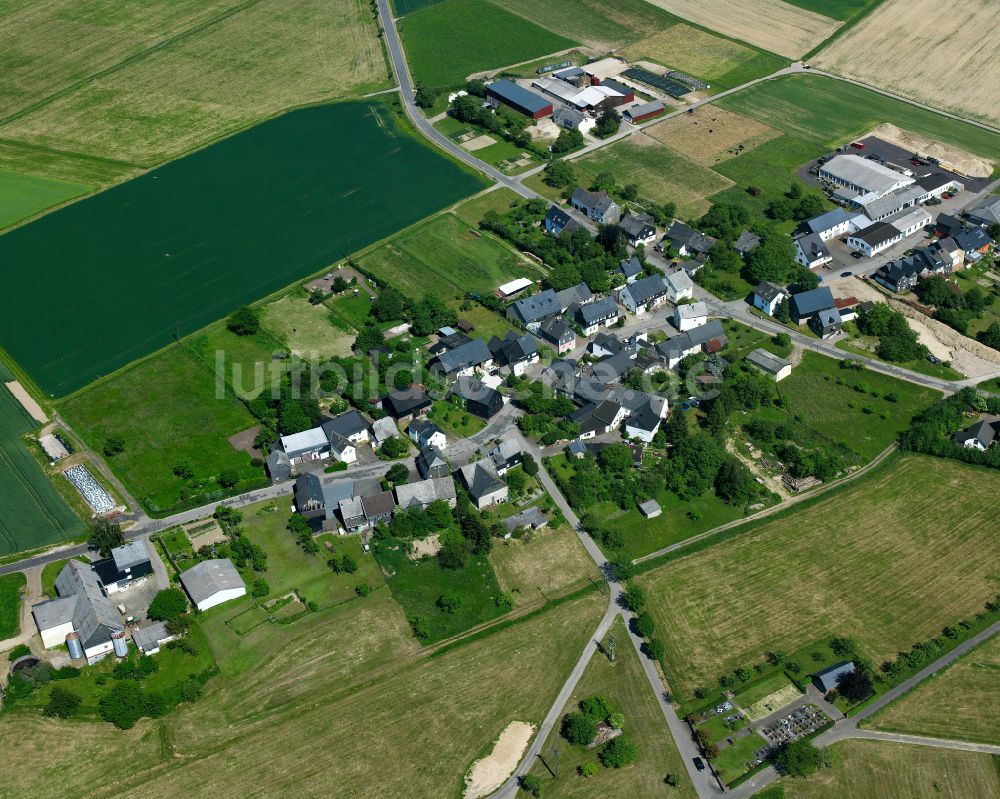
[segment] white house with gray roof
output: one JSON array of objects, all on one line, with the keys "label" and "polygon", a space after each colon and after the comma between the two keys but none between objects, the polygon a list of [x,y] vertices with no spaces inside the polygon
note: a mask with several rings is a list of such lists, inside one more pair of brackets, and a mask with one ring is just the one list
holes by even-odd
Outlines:
[{"label": "white house with gray roof", "polygon": [[619,293],[619,300],[624,307],[632,313],[640,315],[654,309],[665,302],[668,294],[668,286],[666,280],[661,275],[653,275],[640,279],[622,289]]},{"label": "white house with gray roof", "polygon": [[407,509],[413,507],[425,508],[435,501],[444,501],[453,509],[456,505],[456,493],[453,480],[449,477],[433,478],[400,485],[395,488],[396,501],[399,508]]},{"label": "white house with gray roof", "polygon": [[460,477],[473,503],[477,509],[481,510],[492,505],[507,501],[509,494],[508,486],[488,468],[479,462],[464,465],[459,471]]},{"label": "white house with gray roof", "polygon": [[687,273],[682,270],[678,270],[665,278],[668,299],[675,304],[682,299],[693,299],[694,285]]},{"label": "white house with gray roof", "polygon": [[199,611],[203,611],[246,594],[246,587],[236,568],[229,559],[213,559],[203,561],[180,574],[180,580],[192,602]]},{"label": "white house with gray roof", "polygon": [[688,304],[678,305],[675,310],[673,320],[674,325],[679,331],[684,332],[698,327],[703,325],[707,322],[708,314],[708,308],[705,302],[696,302]]}]

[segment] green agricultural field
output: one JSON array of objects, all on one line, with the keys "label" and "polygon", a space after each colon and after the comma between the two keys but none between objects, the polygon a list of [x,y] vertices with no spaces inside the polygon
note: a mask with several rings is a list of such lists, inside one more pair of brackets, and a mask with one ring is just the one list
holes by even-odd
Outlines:
[{"label": "green agricultural field", "polygon": [[0,36],[18,44],[4,53],[0,92],[11,112],[0,117],[0,138],[147,166],[155,165],[293,107],[359,95],[388,85],[385,61],[371,9],[366,0],[354,0],[333,4],[312,0],[247,0],[237,3],[154,0],[136,7],[102,1],[82,12],[66,0],[33,4],[0,18]]},{"label": "green agricultural field", "polygon": [[1000,638],[995,637],[967,654],[952,666],[921,685],[892,704],[873,718],[869,726],[880,729],[926,736],[957,739],[1000,745],[1000,718],[996,712],[1000,697]]},{"label": "green agricultural field", "polygon": [[512,596],[517,607],[539,603],[585,586],[591,582],[601,580],[600,574],[576,534],[567,526],[563,525],[556,528],[543,528],[522,539],[499,540],[495,542],[489,558],[502,590]]},{"label": "green agricultural field", "polygon": [[[486,557],[470,555],[464,567],[457,569],[443,569],[433,557],[411,561],[405,550],[405,542],[397,539],[389,539],[374,548],[375,557],[387,577],[386,581],[395,599],[403,608],[408,618],[418,617],[427,631],[423,643],[430,643],[456,635],[476,625],[493,620],[509,611],[499,601],[502,593],[492,566]],[[455,594],[460,598],[460,604],[452,613],[438,607],[437,600],[447,592]]]},{"label": "green agricultural field", "polygon": [[7,389],[0,385],[0,556],[58,543],[65,543],[82,534],[83,526],[20,438],[37,426]]},{"label": "green agricultural field", "polygon": [[[778,393],[787,400],[787,412],[823,436],[852,450],[865,460],[870,460],[894,441],[901,432],[909,427],[913,417],[940,398],[940,392],[868,370],[858,371],[840,368],[838,361],[806,350],[799,366],[793,368],[792,374],[778,384]],[[895,401],[886,400],[888,394],[895,395]]]},{"label": "green agricultural field", "polygon": [[469,74],[511,65],[570,48],[577,44],[574,40],[550,32],[485,0],[443,0],[413,12],[400,22],[399,27],[407,53],[410,68],[416,83],[432,87],[445,87],[462,84]]},{"label": "green agricultural field", "polygon": [[88,187],[107,185],[139,174],[141,169],[135,165],[122,162],[70,153],[50,148],[31,145],[20,142],[0,140],[0,168],[24,174],[30,174],[38,177],[84,185]]},{"label": "green agricultural field", "polygon": [[[814,143],[788,134],[784,134],[714,166],[715,171],[734,181],[736,185],[711,198],[716,201],[745,205],[762,214],[767,204],[772,200],[788,191],[793,183],[801,183],[794,174],[797,168],[824,153],[825,149]],[[748,187],[755,187],[761,190],[762,196],[756,199],[747,192]]]},{"label": "green agricultural field", "polygon": [[758,524],[712,547],[672,561],[638,578],[650,597],[650,608],[665,644],[672,685],[678,696],[689,697],[697,686],[713,687],[718,676],[738,666],[760,662],[767,651],[793,652],[831,634],[856,638],[862,654],[877,663],[975,613],[997,593],[994,566],[1000,553],[992,507],[968,502],[969,495],[991,496],[1000,486],[998,473],[925,457],[901,457],[864,478],[815,501],[807,507]]},{"label": "green agricultural field", "polygon": [[[125,450],[107,461],[132,494],[151,512],[160,513],[186,505],[201,504],[222,497],[216,478],[225,469],[235,469],[240,481],[235,491],[252,489],[264,483],[263,470],[250,464],[250,454],[236,450],[227,439],[257,423],[244,406],[229,394],[217,397],[212,365],[177,345],[65,400],[59,407],[66,420],[98,451],[110,434],[124,437]],[[183,480],[173,474],[174,466],[186,462],[195,474],[191,480]]]},{"label": "green agricultural field", "polygon": [[[34,769],[5,770],[0,785],[14,796],[58,796],[63,799],[110,792],[120,797],[202,795],[342,795],[368,799],[390,796],[435,799],[455,792],[464,773],[512,720],[539,725],[604,610],[605,600],[595,592],[435,658],[416,646],[395,603],[380,590],[368,597],[285,625],[265,624],[241,638],[224,623],[228,614],[245,610],[241,602],[223,605],[198,618],[222,673],[211,680],[203,698],[157,721],[142,720],[132,731],[119,732],[104,724],[76,723],[68,746],[46,746],[66,725],[34,715],[11,714],[0,727],[0,746],[11,760],[33,757]],[[315,768],[317,751],[335,751],[338,756]],[[372,769],[371,763],[394,763],[393,768]]]},{"label": "green agricultural field", "polygon": [[830,148],[862,135],[882,123],[887,122],[930,139],[945,142],[1000,163],[1000,136],[978,127],[944,117],[937,114],[842,81],[813,75],[796,75],[765,82],[720,100],[721,107],[747,115],[825,148]]},{"label": "green agricultural field", "polygon": [[487,211],[493,210],[501,214],[510,209],[511,205],[523,199],[509,188],[502,187],[497,189],[480,194],[459,204],[452,210],[461,220],[474,227],[478,226],[483,217]]},{"label": "green agricultural field", "polygon": [[[315,107],[287,114],[0,236],[0,257],[5,263],[7,305],[0,343],[51,397],[66,394],[218,318],[238,306],[278,290],[478,189],[483,181],[441,157],[397,125],[391,104],[372,101]],[[48,284],[43,298],[37,290],[38,273],[72,262],[75,267]]]},{"label": "green agricultural field", "polygon": [[21,592],[26,584],[26,576],[19,571],[11,574],[0,576],[0,641],[18,635],[20,628]]},{"label": "green agricultural field", "polygon": [[[544,763],[539,759],[530,771],[543,781],[545,797],[575,798],[604,797],[692,797],[696,794],[671,736],[666,733],[663,715],[636,653],[630,642],[623,622],[619,617],[610,629],[616,640],[616,657],[613,663],[600,651],[595,654],[562,712],[575,711],[580,700],[597,695],[603,696],[614,710],[625,715],[623,734],[637,744],[638,756],[633,764],[620,770],[601,767],[593,777],[582,777],[577,769],[586,762],[598,763],[597,750],[569,744],[559,736],[558,724],[542,748]],[[552,765],[549,755],[555,745],[559,748],[559,779],[554,778],[545,765]],[[676,788],[666,788],[663,781],[667,772],[676,775],[680,781]]]},{"label": "green agricultural field", "polygon": [[840,741],[833,750],[840,755],[839,763],[829,770],[823,770],[808,778],[784,778],[779,784],[784,790],[784,799],[828,799],[832,797],[864,797],[868,799],[982,799],[998,799],[1000,795],[1000,774],[991,755],[887,742],[885,741]]},{"label": "green agricultural field", "polygon": [[461,298],[468,292],[492,293],[502,283],[521,276],[537,277],[539,272],[534,267],[491,235],[474,229],[449,212],[433,218],[374,248],[356,260],[365,272],[415,298],[431,292],[443,298]]},{"label": "green agricultural field", "polygon": [[845,21],[852,19],[860,13],[866,11],[871,7],[878,5],[880,0],[785,0],[791,4],[818,13],[836,20]]},{"label": "green agricultural field", "polygon": [[90,186],[83,184],[15,172],[0,168],[0,229],[7,227],[39,213],[51,207],[84,194],[91,190]]}]

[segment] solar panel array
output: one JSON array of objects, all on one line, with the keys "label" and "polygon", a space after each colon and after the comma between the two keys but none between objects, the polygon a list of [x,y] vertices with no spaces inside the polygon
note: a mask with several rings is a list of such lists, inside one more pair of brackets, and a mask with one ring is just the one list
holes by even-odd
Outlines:
[{"label": "solar panel array", "polygon": [[620,73],[625,77],[645,84],[661,90],[674,97],[680,97],[691,92],[691,88],[675,80],[654,73],[644,69],[632,67]]},{"label": "solar panel array", "polygon": [[666,77],[679,81],[688,85],[695,90],[702,90],[708,88],[708,84],[698,79],[684,73],[674,70],[672,70],[665,73]]}]

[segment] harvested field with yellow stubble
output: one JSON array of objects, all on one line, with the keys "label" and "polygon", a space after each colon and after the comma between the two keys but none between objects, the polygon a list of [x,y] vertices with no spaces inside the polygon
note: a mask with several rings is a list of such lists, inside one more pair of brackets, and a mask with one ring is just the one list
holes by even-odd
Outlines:
[{"label": "harvested field with yellow stubble", "polygon": [[127,62],[0,126],[1,138],[149,166],[162,162],[291,107],[345,96],[386,83],[384,60],[369,5],[362,0],[331,4],[313,0],[260,0],[191,32],[140,58]]},{"label": "harvested field with yellow stubble", "polygon": [[735,667],[760,661],[767,651],[793,651],[829,635],[855,637],[862,652],[876,662],[940,633],[941,628],[981,611],[985,602],[997,594],[997,566],[1000,550],[994,507],[969,498],[995,496],[1000,487],[1000,473],[940,459],[907,455],[824,499],[710,548],[672,562],[639,578],[650,597],[650,608],[667,649],[666,662],[676,691],[688,697],[697,686],[714,684],[717,677]]},{"label": "harvested field with yellow stubble", "polygon": [[[0,774],[0,795],[71,798],[84,797],[214,796],[219,799],[284,796],[435,797],[454,792],[469,767],[512,720],[539,724],[605,608],[605,599],[598,591],[438,657],[431,657],[407,633],[402,611],[381,589],[367,598],[288,626],[263,625],[244,638],[215,629],[222,617],[209,616],[209,636],[223,669],[201,700],[157,722],[141,721],[131,733],[122,734],[103,724],[74,723],[71,750],[94,739],[79,756],[66,756],[66,748],[52,746],[54,726],[35,717],[2,717],[0,742],[11,763],[29,756],[34,767]],[[157,732],[164,725],[163,757]]]},{"label": "harvested field with yellow stubble", "polygon": [[680,23],[663,31],[654,33],[625,48],[622,54],[629,61],[648,60],[699,76],[715,76],[723,74],[754,58],[757,53],[752,48],[714,35],[686,24]]},{"label": "harvested field with yellow stubble", "polygon": [[1000,16],[996,0],[887,0],[854,28],[812,59],[815,65],[948,111],[996,125],[1000,124],[1000,80],[997,75],[996,53],[1000,51]]},{"label": "harvested field with yellow stubble", "polygon": [[965,656],[950,668],[922,684],[874,717],[869,726],[876,729],[935,737],[950,738],[1000,745],[1000,637],[995,637]]},{"label": "harvested field with yellow stubble", "polygon": [[652,4],[689,21],[738,40],[746,41],[765,50],[796,59],[830,36],[842,24],[835,20],[778,0],[746,0],[736,3],[729,0],[648,0]]},{"label": "harvested field with yellow stubble", "polygon": [[736,156],[741,145],[744,152],[781,135],[780,131],[758,121],[713,105],[708,105],[696,110],[695,114],[685,114],[668,119],[643,129],[646,134],[699,163],[710,167]]}]

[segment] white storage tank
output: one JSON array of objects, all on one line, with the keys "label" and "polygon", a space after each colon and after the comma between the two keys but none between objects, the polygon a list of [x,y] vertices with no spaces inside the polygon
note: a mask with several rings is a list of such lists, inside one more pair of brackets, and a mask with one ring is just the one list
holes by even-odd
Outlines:
[{"label": "white storage tank", "polygon": [[74,631],[69,633],[66,637],[66,643],[71,659],[79,659],[84,657],[84,650],[78,633]]},{"label": "white storage tank", "polygon": [[125,631],[115,631],[111,636],[115,657],[123,658],[128,655],[128,645]]}]

